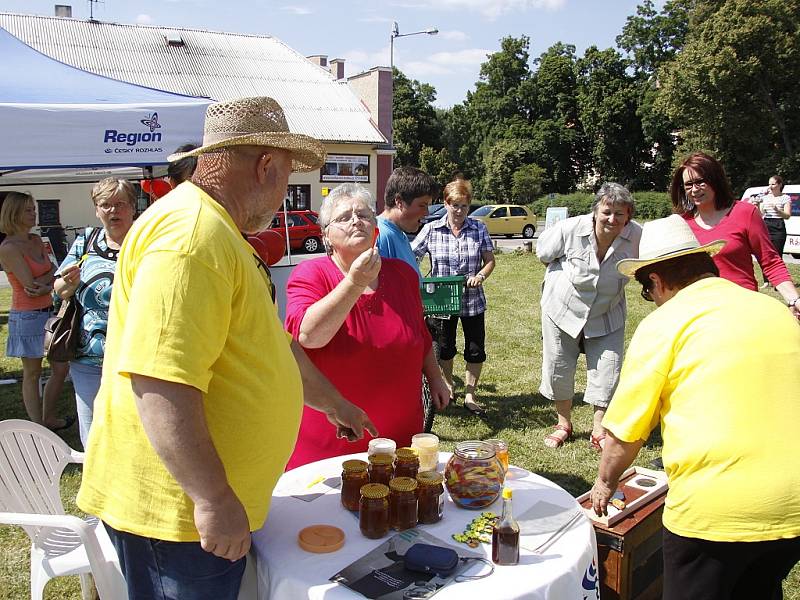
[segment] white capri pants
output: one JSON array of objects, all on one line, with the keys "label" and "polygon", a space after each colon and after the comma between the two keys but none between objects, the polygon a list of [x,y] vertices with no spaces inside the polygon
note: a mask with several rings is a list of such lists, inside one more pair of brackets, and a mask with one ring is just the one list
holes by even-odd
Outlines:
[{"label": "white capri pants", "polygon": [[[542,395],[550,400],[571,400],[575,392],[575,376],[577,361],[580,351],[580,340],[570,336],[558,327],[544,312],[542,318],[543,350],[542,377],[539,390]],[[607,407],[614,393],[619,379],[624,349],[624,326],[615,331],[601,337],[584,338],[583,342],[587,366],[587,385],[583,400],[599,408]]]}]

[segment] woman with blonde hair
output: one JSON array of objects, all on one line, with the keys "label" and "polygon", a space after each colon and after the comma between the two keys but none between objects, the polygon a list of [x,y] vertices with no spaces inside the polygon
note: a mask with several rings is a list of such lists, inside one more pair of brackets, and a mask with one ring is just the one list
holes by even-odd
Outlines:
[{"label": "woman with blonde hair", "polygon": [[7,235],[0,246],[0,262],[5,270],[12,289],[12,300],[8,321],[7,356],[20,358],[23,366],[22,395],[27,414],[31,420],[54,431],[66,429],[76,421],[75,417],[57,418],[56,406],[69,366],[63,362],[51,362],[52,375],[48,380],[42,397],[39,384],[42,371],[42,360],[44,356],[44,326],[52,311],[52,294],[55,267],[51,262],[41,238],[30,231],[36,224],[36,208],[31,194],[10,191],[6,196],[0,214],[0,230]]},{"label": "woman with blonde hair", "polygon": [[465,340],[464,357],[466,364],[464,405],[471,413],[482,415],[485,409],[477,402],[476,390],[483,364],[486,360],[485,345],[485,322],[486,300],[482,285],[493,271],[495,264],[492,242],[486,227],[482,222],[469,218],[468,213],[472,196],[472,187],[469,181],[459,178],[446,185],[443,191],[443,199],[447,213],[442,217],[425,225],[412,244],[412,250],[418,258],[430,252],[432,276],[437,277],[464,275],[466,282],[459,315],[428,320],[429,325],[433,323],[440,352],[439,363],[452,398],[454,393],[453,385],[453,360],[457,352],[456,343],[456,330],[460,319]]},{"label": "woman with blonde hair", "polygon": [[77,409],[81,442],[85,448],[93,415],[93,403],[100,385],[110,302],[118,253],[124,239],[132,225],[135,213],[136,193],[132,184],[124,179],[106,178],[93,187],[91,195],[97,217],[102,224],[102,228],[87,228],[82,236],[78,236],[58,270],[54,291],[63,299],[77,295],[80,304],[82,331],[75,359],[70,363]]}]

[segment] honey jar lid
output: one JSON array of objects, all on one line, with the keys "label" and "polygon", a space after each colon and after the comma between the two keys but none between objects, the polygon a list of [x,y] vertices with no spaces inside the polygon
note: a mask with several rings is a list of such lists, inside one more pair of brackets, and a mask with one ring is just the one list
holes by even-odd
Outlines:
[{"label": "honey jar lid", "polygon": [[416,479],[409,477],[398,477],[390,480],[389,484],[389,488],[393,491],[403,492],[412,491],[416,490],[418,485]]},{"label": "honey jar lid", "polygon": [[389,487],[383,484],[377,483],[370,483],[360,487],[360,493],[363,497],[371,499],[378,499],[387,497],[389,494]]},{"label": "honey jar lid", "polygon": [[303,550],[314,553],[325,553],[334,552],[340,549],[344,543],[345,535],[343,531],[337,527],[323,524],[309,526],[301,530],[298,534],[298,544]]},{"label": "honey jar lid", "polygon": [[410,460],[418,458],[418,454],[416,450],[410,447],[403,447],[397,449],[395,454],[397,459],[406,460]]},{"label": "honey jar lid", "polygon": [[416,479],[419,485],[433,486],[434,485],[443,484],[444,478],[442,474],[435,471],[426,471],[417,474]]},{"label": "honey jar lid", "polygon": [[377,454],[373,454],[368,457],[370,464],[379,465],[391,465],[393,462],[393,456],[390,454],[386,454],[381,453]]},{"label": "honey jar lid", "polygon": [[356,459],[352,459],[351,460],[347,460],[342,463],[343,471],[350,473],[356,473],[366,471],[369,465],[365,461]]}]

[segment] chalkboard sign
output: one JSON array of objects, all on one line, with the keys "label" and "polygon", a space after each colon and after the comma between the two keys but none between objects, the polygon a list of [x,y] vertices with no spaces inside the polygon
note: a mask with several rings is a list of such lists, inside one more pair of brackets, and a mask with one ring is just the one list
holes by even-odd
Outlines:
[{"label": "chalkboard sign", "polygon": [[38,208],[38,224],[40,227],[55,226],[60,225],[60,217],[59,200],[51,200],[37,200]]}]

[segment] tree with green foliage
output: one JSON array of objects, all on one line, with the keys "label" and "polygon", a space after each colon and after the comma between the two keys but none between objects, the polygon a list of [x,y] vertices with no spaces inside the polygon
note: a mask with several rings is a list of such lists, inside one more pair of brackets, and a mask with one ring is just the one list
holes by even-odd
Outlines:
[{"label": "tree with green foliage", "polygon": [[437,149],[442,148],[442,127],[433,104],[436,97],[436,89],[431,85],[407,78],[402,72],[395,68],[393,72],[393,143],[396,149],[395,166],[418,166],[419,155],[423,147],[427,146]]},{"label": "tree with green foliage", "polygon": [[658,74],[662,83],[657,104],[681,129],[682,142],[679,148],[682,152],[703,148],[711,149],[725,165],[735,187],[740,188],[764,181],[772,172],[781,171],[786,178],[800,177],[800,155],[798,151],[800,131],[800,97],[793,88],[800,79],[800,0],[697,0],[690,18],[688,35],[682,51],[662,67]]},{"label": "tree with green foliage", "polygon": [[[502,138],[514,136],[508,131],[526,122],[526,115],[531,111],[521,103],[525,96],[524,87],[530,76],[528,47],[529,39],[525,36],[518,38],[508,37],[501,39],[501,50],[488,56],[486,61],[481,66],[479,79],[474,92],[469,92],[463,104],[455,107],[450,111],[445,128],[446,145],[450,148],[451,155],[473,181],[477,195],[485,196],[486,191],[482,186],[484,172],[487,156],[495,142]],[[524,138],[528,132],[522,132]]]},{"label": "tree with green foliage", "polygon": [[544,191],[564,193],[575,189],[581,177],[587,170],[590,157],[579,113],[575,46],[558,42],[552,46],[535,60],[537,68],[526,91],[530,97],[528,104],[532,107],[527,119],[530,124],[528,128],[533,150],[531,162],[541,165],[546,171]]},{"label": "tree with green foliage", "polygon": [[628,63],[615,49],[599,50],[593,46],[587,49],[583,57],[577,60],[578,86],[578,102],[581,122],[586,135],[586,142],[593,174],[601,181],[616,181],[635,188],[646,184],[642,174],[648,155],[640,118],[637,113],[639,97],[637,82],[627,71]]},{"label": "tree with green foliage", "polygon": [[442,187],[451,181],[458,170],[458,166],[452,159],[447,149],[443,148],[438,151],[428,146],[424,146],[419,155],[419,168],[427,173],[436,179],[437,183]]},{"label": "tree with green foliage", "polygon": [[483,200],[504,203],[510,203],[512,199],[513,175],[522,166],[533,162],[533,146],[529,140],[516,138],[510,139],[501,139],[495,142],[484,156],[484,175],[481,185],[480,199]]},{"label": "tree with green foliage", "polygon": [[636,15],[628,17],[622,32],[616,39],[618,46],[628,53],[636,79],[637,91],[637,115],[641,125],[645,148],[649,156],[645,160],[645,167],[640,174],[636,188],[666,189],[671,172],[675,145],[673,134],[676,125],[661,111],[656,110],[655,104],[659,91],[657,74],[660,67],[674,58],[683,46],[689,28],[689,16],[696,0],[668,0],[660,12],[656,11],[653,0],[647,0],[637,8]]},{"label": "tree with green foliage", "polygon": [[518,168],[513,174],[512,178],[511,203],[523,205],[532,203],[541,193],[545,172],[543,168],[535,164],[526,164]]}]

